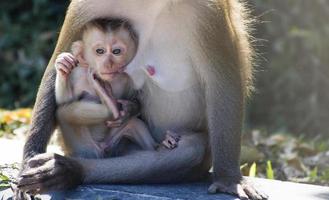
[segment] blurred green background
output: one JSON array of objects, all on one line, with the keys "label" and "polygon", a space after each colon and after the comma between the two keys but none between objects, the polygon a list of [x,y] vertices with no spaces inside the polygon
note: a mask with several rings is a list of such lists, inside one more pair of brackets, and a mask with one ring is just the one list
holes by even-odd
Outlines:
[{"label": "blurred green background", "polygon": [[[263,128],[269,132],[276,132],[281,131],[294,133],[300,135],[320,135],[329,136],[329,91],[329,26],[329,0],[286,0],[282,1],[270,0],[250,0],[249,5],[259,22],[255,28],[254,34],[258,40],[254,43],[259,54],[256,78],[256,90],[249,103],[246,118],[246,128]],[[0,1],[0,108],[13,109],[21,107],[29,107],[33,106],[39,82],[53,50],[69,0],[11,0],[13,1]]]}]

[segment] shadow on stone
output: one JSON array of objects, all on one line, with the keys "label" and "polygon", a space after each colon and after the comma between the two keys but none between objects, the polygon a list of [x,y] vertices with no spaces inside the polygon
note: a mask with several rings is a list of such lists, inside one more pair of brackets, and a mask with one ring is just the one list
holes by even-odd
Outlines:
[{"label": "shadow on stone", "polygon": [[325,193],[320,193],[315,195],[315,198],[319,199],[328,200],[329,200],[329,191]]}]

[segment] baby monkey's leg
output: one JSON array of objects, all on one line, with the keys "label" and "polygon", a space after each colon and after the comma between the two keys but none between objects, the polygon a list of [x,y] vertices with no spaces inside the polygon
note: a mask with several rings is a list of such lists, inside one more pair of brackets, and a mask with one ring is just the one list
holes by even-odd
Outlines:
[{"label": "baby monkey's leg", "polygon": [[127,138],[128,139],[139,146],[142,150],[155,150],[155,149],[158,145],[155,141],[151,135],[151,134],[143,121],[139,119],[134,117],[134,118],[130,119],[124,127],[116,128],[111,130],[109,137],[105,138],[101,145],[104,149],[105,152],[109,152],[114,150],[123,138]]},{"label": "baby monkey's leg", "polygon": [[88,80],[93,86],[97,94],[100,98],[103,104],[104,104],[112,111],[114,119],[117,119],[120,115],[120,114],[116,101],[113,96],[112,97],[111,91],[106,91],[109,89],[110,85],[105,86],[100,83],[99,80],[97,80],[92,72],[88,72]]}]

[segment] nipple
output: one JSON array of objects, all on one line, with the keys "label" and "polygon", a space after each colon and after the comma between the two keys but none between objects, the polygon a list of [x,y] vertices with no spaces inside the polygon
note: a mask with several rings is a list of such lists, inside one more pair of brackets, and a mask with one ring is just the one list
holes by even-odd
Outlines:
[{"label": "nipple", "polygon": [[147,66],[147,68],[146,69],[150,76],[154,76],[156,72],[155,67],[151,66]]}]

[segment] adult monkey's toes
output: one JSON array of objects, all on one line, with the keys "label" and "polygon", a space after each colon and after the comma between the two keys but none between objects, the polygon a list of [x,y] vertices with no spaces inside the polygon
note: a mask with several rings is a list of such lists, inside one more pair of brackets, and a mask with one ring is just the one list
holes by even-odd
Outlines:
[{"label": "adult monkey's toes", "polygon": [[264,200],[268,199],[268,196],[264,193],[259,191],[249,182],[244,179],[239,182],[241,183],[230,183],[226,181],[216,181],[213,183],[211,185],[208,189],[209,194],[221,193],[225,193],[237,196],[242,200]]}]

